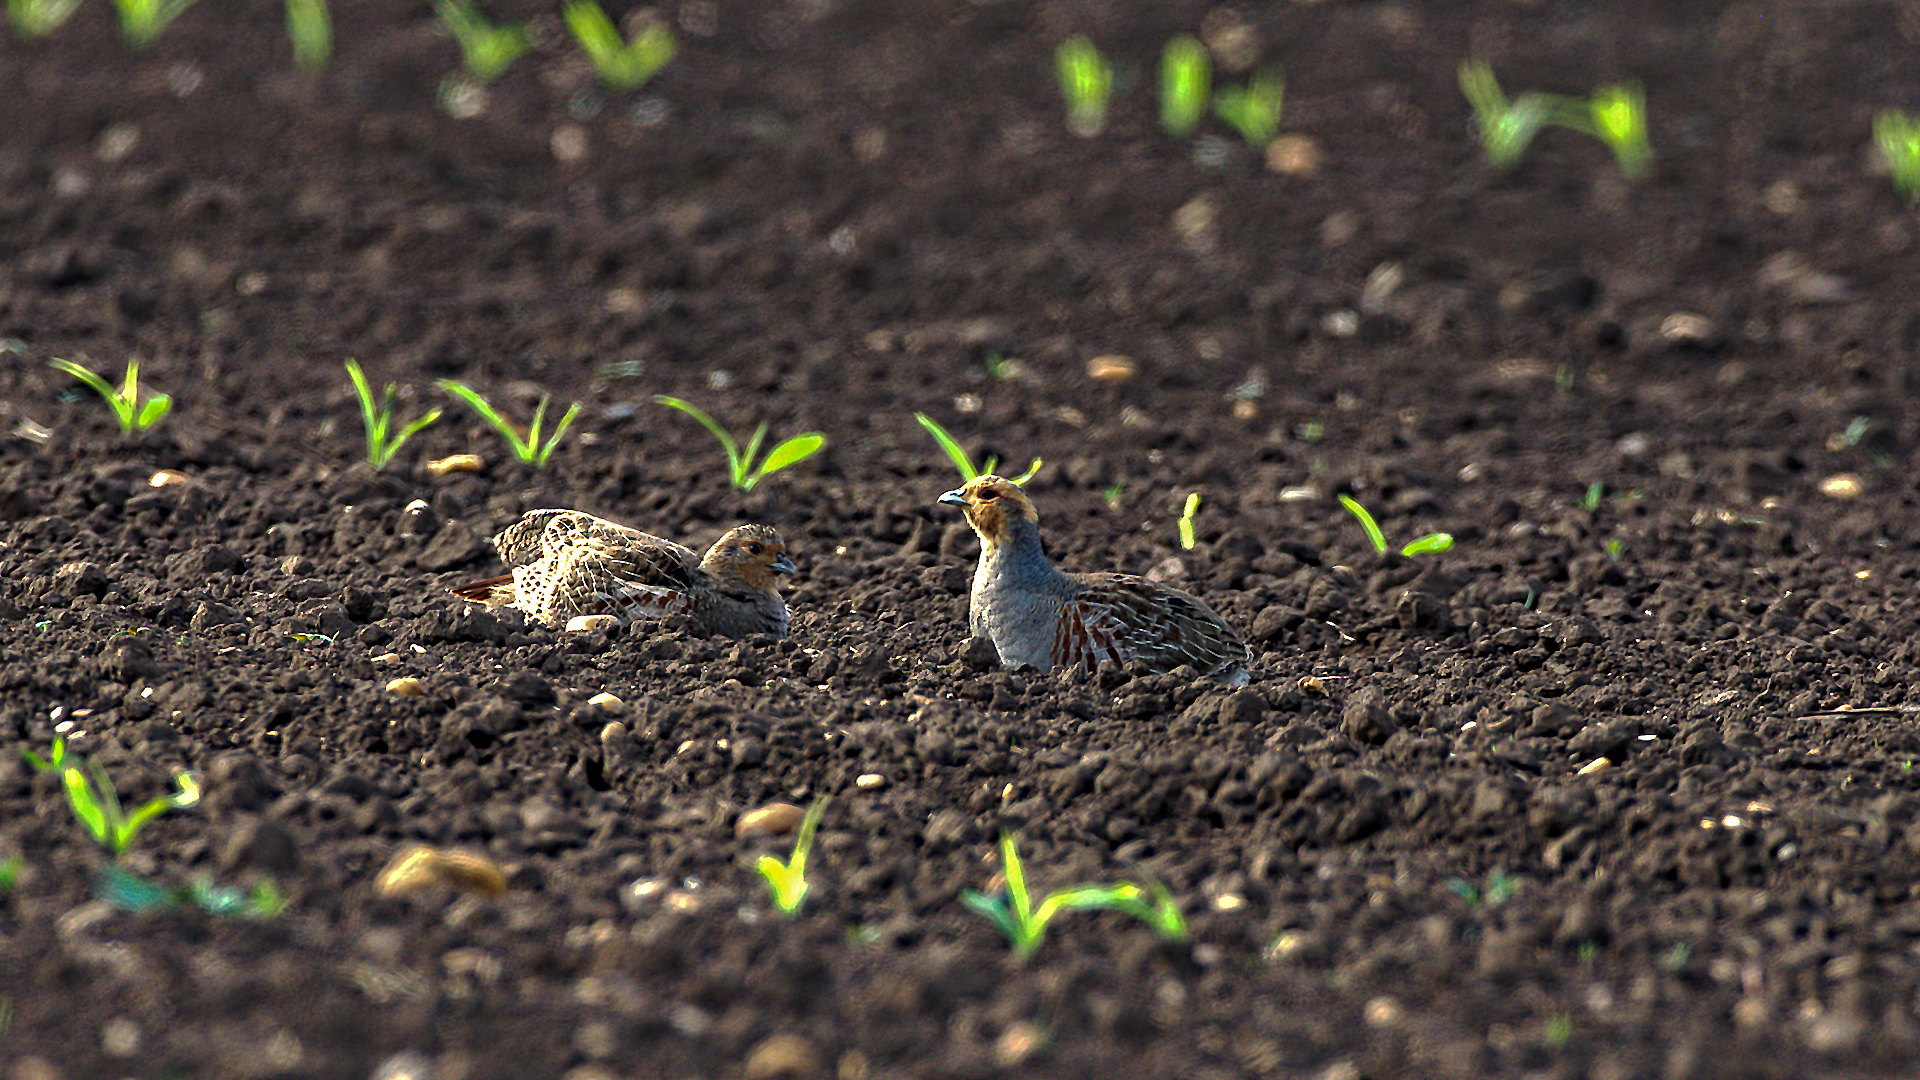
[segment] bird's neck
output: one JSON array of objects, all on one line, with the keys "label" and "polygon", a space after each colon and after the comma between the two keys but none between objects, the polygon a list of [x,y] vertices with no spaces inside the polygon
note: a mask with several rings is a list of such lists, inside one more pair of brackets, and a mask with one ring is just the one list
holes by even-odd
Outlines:
[{"label": "bird's neck", "polygon": [[991,567],[999,579],[1017,585],[1031,586],[1054,583],[1065,577],[1051,563],[1044,551],[1037,522],[1016,518],[1006,523],[999,536],[983,543],[981,565],[983,573]]}]

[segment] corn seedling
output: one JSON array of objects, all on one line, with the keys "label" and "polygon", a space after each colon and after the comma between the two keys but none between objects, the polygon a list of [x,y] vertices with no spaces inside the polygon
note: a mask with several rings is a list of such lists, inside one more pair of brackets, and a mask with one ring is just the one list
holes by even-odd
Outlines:
[{"label": "corn seedling", "polygon": [[34,770],[59,774],[72,812],[93,837],[117,858],[127,849],[148,821],[170,809],[190,807],[199,801],[200,787],[194,775],[184,771],[174,774],[176,790],[172,795],[155,797],[129,813],[125,811],[111,778],[97,764],[85,763],[68,754],[64,737],[57,737],[45,759],[23,747],[22,756]]},{"label": "corn seedling", "polygon": [[[916,419],[930,433],[958,470],[964,481],[971,481],[979,476],[994,473],[1000,463],[997,457],[989,456],[984,463],[984,468],[976,469],[971,458],[953,437],[932,418],[923,413],[916,413]],[[1023,485],[1035,475],[1043,465],[1043,459],[1037,456],[1024,474],[1011,480],[1016,484]]]},{"label": "corn seedling", "polygon": [[1178,521],[1178,527],[1180,542],[1183,549],[1192,550],[1196,544],[1194,519],[1201,503],[1201,496],[1196,492],[1188,494],[1182,514]]},{"label": "corn seedling", "polygon": [[1520,880],[1516,877],[1502,870],[1493,870],[1487,876],[1483,887],[1465,878],[1454,877],[1448,881],[1449,888],[1472,908],[1499,906],[1519,891]]},{"label": "corn seedling", "polygon": [[1567,97],[1555,99],[1552,120],[1555,124],[1593,136],[1608,146],[1623,173],[1634,180],[1643,177],[1651,167],[1652,155],[1647,129],[1644,91],[1639,86],[1630,84],[1614,84],[1602,87],[1587,99]]},{"label": "corn seedling", "polygon": [[1601,504],[1605,493],[1605,486],[1600,482],[1596,481],[1589,484],[1579,502],[1580,508],[1590,511],[1596,510]]},{"label": "corn seedling", "polygon": [[434,9],[439,20],[453,36],[461,49],[464,69],[480,83],[490,82],[501,74],[530,47],[530,40],[523,26],[516,24],[491,25],[470,0],[435,0]]},{"label": "corn seedling", "polygon": [[1552,118],[1552,104],[1546,96],[1528,90],[1510,101],[1501,90],[1490,66],[1483,61],[1471,60],[1461,64],[1458,78],[1460,87],[1472,110],[1480,139],[1490,164],[1497,170],[1506,171],[1518,162],[1535,136]]},{"label": "corn seedling", "polygon": [[0,862],[0,893],[11,891],[17,884],[25,866],[24,856],[17,853]]},{"label": "corn seedling", "polygon": [[1216,114],[1236,130],[1246,142],[1257,148],[1265,148],[1277,134],[1284,101],[1285,77],[1276,69],[1266,68],[1256,73],[1246,87],[1224,87],[1215,93],[1214,106]]},{"label": "corn seedling", "polygon": [[545,442],[541,443],[541,431],[550,402],[550,395],[543,395],[524,436],[476,391],[456,381],[443,379],[438,382],[442,389],[463,401],[502,436],[520,461],[543,468],[582,408],[578,402],[573,403],[562,416]]},{"label": "corn seedling", "polygon": [[[1381,529],[1372,515],[1362,504],[1347,496],[1341,495],[1338,500],[1357,520],[1377,553],[1385,553],[1388,549],[1388,544]],[[1437,532],[1424,535],[1408,543],[1400,549],[1401,556],[1410,558],[1422,554],[1444,552],[1454,546],[1451,534]]]},{"label": "corn seedling", "polygon": [[1187,937],[1186,924],[1171,896],[1155,882],[1150,889],[1134,883],[1077,886],[1047,894],[1036,906],[1030,894],[1014,836],[1003,832],[1000,842],[1006,889],[994,896],[969,888],[962,893],[962,903],[994,924],[1021,955],[1028,955],[1037,949],[1052,918],[1073,910],[1104,910],[1129,914],[1150,925],[1167,940],[1184,941]]},{"label": "corn seedling", "polygon": [[332,42],[331,20],[326,0],[285,0],[286,22],[297,66],[306,71],[317,71],[325,67],[330,58]]},{"label": "corn seedling", "polygon": [[1195,130],[1206,109],[1211,87],[1211,61],[1205,46],[1193,36],[1183,34],[1171,39],[1163,51],[1159,72],[1161,121],[1163,129],[1174,138],[1187,138]]},{"label": "corn seedling", "polygon": [[635,34],[631,40],[625,39],[596,0],[565,0],[563,18],[575,39],[579,43],[602,82],[620,91],[631,91],[646,83],[673,58],[677,50],[677,39],[664,23],[651,23]]},{"label": "corn seedling", "polygon": [[825,444],[825,436],[818,432],[811,432],[793,437],[772,448],[756,466],[755,459],[767,432],[766,423],[759,424],[744,449],[708,414],[684,400],[665,395],[655,395],[654,402],[686,413],[704,427],[720,442],[727,456],[733,487],[749,491],[762,479],[817,453]]},{"label": "corn seedling", "polygon": [[192,4],[194,0],[113,0],[118,13],[123,37],[136,48],[144,48],[154,40],[163,30]]},{"label": "corn seedling", "polygon": [[121,387],[117,389],[92,371],[70,361],[56,358],[49,362],[51,366],[76,378],[99,394],[113,411],[123,434],[144,432],[159,422],[171,408],[173,399],[168,395],[156,392],[149,395],[143,404],[140,400],[137,359],[128,361]]},{"label": "corn seedling", "polygon": [[383,469],[412,435],[437,421],[443,411],[437,408],[403,426],[396,433],[392,429],[396,388],[391,382],[385,386],[383,398],[377,403],[371,387],[357,361],[347,360],[345,366],[360,402],[367,447],[367,460],[375,470]]},{"label": "corn seedling", "polygon": [[36,38],[44,36],[56,30],[68,20],[77,8],[79,0],[8,0],[8,11],[9,19],[16,32],[27,39]]},{"label": "corn seedling", "polygon": [[288,901],[272,882],[261,881],[249,889],[215,885],[205,877],[196,878],[185,886],[170,887],[149,881],[116,866],[107,868],[101,883],[101,897],[124,911],[136,913],[173,908],[193,907],[214,915],[240,915],[253,918],[273,918],[283,911]]},{"label": "corn seedling", "polygon": [[1075,36],[1061,43],[1055,53],[1056,76],[1067,103],[1069,128],[1077,135],[1087,138],[1095,137],[1104,129],[1112,90],[1113,74],[1111,66],[1086,36]]},{"label": "corn seedling", "polygon": [[1911,202],[1920,202],[1920,121],[1900,110],[1889,109],[1876,112],[1872,125],[1874,141],[1889,169],[1893,184],[1899,193]]},{"label": "corn seedling", "polygon": [[805,875],[807,860],[819,823],[829,799],[823,796],[815,799],[802,820],[791,857],[784,861],[773,855],[762,855],[756,864],[756,869],[766,880],[772,892],[775,904],[784,914],[795,916],[809,888]]}]

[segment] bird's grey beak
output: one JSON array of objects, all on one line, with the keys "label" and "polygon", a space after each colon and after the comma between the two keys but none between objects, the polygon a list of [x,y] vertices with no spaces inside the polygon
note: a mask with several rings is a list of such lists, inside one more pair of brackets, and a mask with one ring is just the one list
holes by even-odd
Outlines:
[{"label": "bird's grey beak", "polygon": [[942,494],[937,501],[942,504],[966,506],[967,500],[963,489],[953,489]]},{"label": "bird's grey beak", "polygon": [[797,571],[796,566],[786,554],[782,554],[770,565],[770,569],[777,574],[796,575]]}]

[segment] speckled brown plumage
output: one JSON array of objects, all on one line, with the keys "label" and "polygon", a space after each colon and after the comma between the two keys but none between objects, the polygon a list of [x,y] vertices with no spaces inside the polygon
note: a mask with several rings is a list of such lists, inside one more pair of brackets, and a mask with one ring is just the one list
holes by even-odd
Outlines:
[{"label": "speckled brown plumage", "polygon": [[941,496],[939,502],[961,506],[983,545],[971,592],[969,619],[972,634],[990,640],[1004,665],[1028,664],[1044,672],[1057,666],[1119,664],[1138,659],[1157,672],[1188,664],[1205,676],[1237,686],[1250,680],[1251,653],[1237,632],[1203,602],[1183,592],[1129,575],[1108,573],[1066,574],[1054,567],[1044,553],[1033,503],[1015,483],[988,474]]},{"label": "speckled brown plumage", "polygon": [[492,541],[511,573],[452,589],[456,595],[479,602],[516,607],[545,624],[559,626],[579,615],[610,614],[629,622],[686,614],[694,632],[708,636],[741,637],[761,633],[785,637],[789,615],[778,590],[778,576],[795,572],[780,533],[766,525],[742,525],[727,532],[702,558],[685,546],[576,510],[531,510]]}]

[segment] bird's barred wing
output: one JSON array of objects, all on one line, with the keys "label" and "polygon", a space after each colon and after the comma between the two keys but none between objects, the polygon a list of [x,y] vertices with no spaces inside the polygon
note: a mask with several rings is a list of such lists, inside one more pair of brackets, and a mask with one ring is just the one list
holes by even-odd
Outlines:
[{"label": "bird's barred wing", "polygon": [[1130,575],[1096,574],[1078,578],[1079,589],[1064,606],[1054,648],[1055,664],[1086,663],[1089,668],[1138,659],[1159,670],[1187,664],[1206,675],[1248,665],[1251,653],[1238,634],[1204,603],[1186,594]]},{"label": "bird's barred wing", "polygon": [[618,531],[593,530],[582,534],[544,560],[550,596],[545,607],[556,615],[612,613],[627,619],[655,619],[692,610],[704,577],[691,550],[647,535],[616,527]]}]

